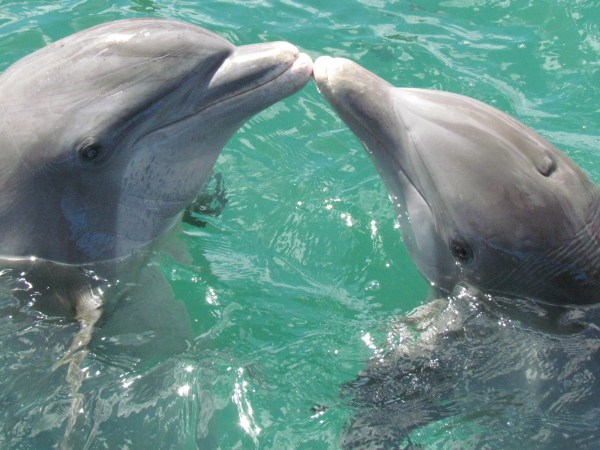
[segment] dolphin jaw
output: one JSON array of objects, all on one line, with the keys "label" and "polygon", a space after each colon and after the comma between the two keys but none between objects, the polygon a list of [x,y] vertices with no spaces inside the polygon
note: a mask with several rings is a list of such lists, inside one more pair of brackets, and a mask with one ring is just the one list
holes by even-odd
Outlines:
[{"label": "dolphin jaw", "polygon": [[[274,42],[274,43],[250,45],[239,47],[224,62],[211,79],[208,86],[211,91],[224,93],[208,104],[199,112],[223,105],[234,99],[238,105],[244,97],[252,97],[254,104],[246,104],[247,111],[243,120],[276,101],[297,92],[308,82],[312,73],[312,61],[309,56],[299,51],[297,47],[286,42]],[[262,99],[256,94],[263,88],[269,86],[269,98]],[[236,105],[236,114],[240,112]],[[242,86],[237,85],[241,80]],[[247,73],[243,74],[244,67]]]}]

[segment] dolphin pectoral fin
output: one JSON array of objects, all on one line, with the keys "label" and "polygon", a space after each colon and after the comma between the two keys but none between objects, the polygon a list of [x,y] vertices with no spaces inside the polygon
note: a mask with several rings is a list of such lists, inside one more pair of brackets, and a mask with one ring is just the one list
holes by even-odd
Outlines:
[{"label": "dolphin pectoral fin", "polygon": [[85,376],[85,372],[81,365],[89,353],[88,345],[91,340],[95,326],[102,314],[102,296],[93,289],[87,289],[78,299],[76,310],[76,319],[78,320],[80,328],[74,337],[72,341],[69,349],[63,357],[53,365],[52,371],[63,365],[68,364],[66,379],[70,387],[71,407],[68,423],[63,438],[61,448],[68,448],[68,441],[77,419],[78,411],[81,409],[84,402],[84,396],[79,391]]},{"label": "dolphin pectoral fin", "polygon": [[[82,361],[88,353],[87,348],[92,336],[95,326],[102,314],[102,298],[96,293],[91,288],[88,292],[81,296],[76,308],[76,318],[79,324],[80,328],[76,335],[75,335],[67,353],[53,365],[52,369],[55,370],[68,362],[71,366],[74,360]],[[83,353],[83,357],[78,356]],[[71,371],[71,367],[68,369]]]}]

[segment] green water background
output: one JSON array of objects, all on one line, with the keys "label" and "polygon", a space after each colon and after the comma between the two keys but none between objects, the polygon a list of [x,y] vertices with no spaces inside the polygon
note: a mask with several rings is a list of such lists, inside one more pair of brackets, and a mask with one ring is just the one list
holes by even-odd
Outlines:
[{"label": "green water background", "polygon": [[[87,358],[94,376],[84,384],[87,419],[78,426],[83,442],[92,435],[91,446],[117,448],[337,448],[341,430],[354,413],[340,394],[340,385],[354,379],[387,336],[389,319],[424,302],[428,286],[414,267],[403,246],[384,187],[359,144],[310,84],[306,89],[253,118],[227,145],[215,168],[225,179],[228,203],[220,217],[209,217],[205,229],[186,224],[181,236],[193,262],[185,265],[167,254],[156,256],[178,299],[184,302],[198,337],[192,348],[147,370],[116,363],[97,351]],[[0,70],[41,46],[98,23],[126,17],[164,17],[180,19],[211,29],[237,44],[287,39],[315,58],[323,54],[351,58],[396,85],[449,90],[480,99],[515,116],[570,154],[596,181],[600,181],[600,156],[598,141],[600,74],[600,6],[594,1],[464,0],[428,1],[349,0],[342,2],[275,0],[224,1],[0,1]],[[4,434],[20,425],[22,433],[11,431],[3,446],[21,448],[50,446],[62,437],[63,420],[57,412],[61,399],[50,389],[41,388],[35,402],[21,405],[21,415],[0,424]],[[433,449],[448,442],[434,435],[423,441]]]}]

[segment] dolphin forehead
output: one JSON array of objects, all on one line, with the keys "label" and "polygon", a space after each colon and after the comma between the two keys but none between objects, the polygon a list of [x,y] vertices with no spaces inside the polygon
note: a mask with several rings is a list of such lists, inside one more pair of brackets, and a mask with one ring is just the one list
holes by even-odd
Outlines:
[{"label": "dolphin forehead", "polygon": [[456,227],[476,233],[480,236],[500,239],[504,233],[506,239],[521,245],[531,240],[551,242],[572,237],[585,222],[589,210],[596,197],[596,190],[587,177],[567,156],[535,132],[506,114],[472,98],[446,92],[415,89],[394,89],[390,97],[394,103],[396,120],[401,126],[397,137],[397,153],[404,170],[416,174],[413,178],[429,201]]},{"label": "dolphin forehead", "polygon": [[[113,123],[122,125],[140,111],[147,110],[151,104],[179,87],[189,78],[203,79],[216,70],[233,51],[235,47],[224,39],[198,27],[177,21],[145,19],[141,20],[123,20],[100,25],[67,37],[35,52],[12,65],[0,77],[0,89],[3,93],[4,125],[12,133],[21,134],[14,139],[21,142],[29,136],[47,140],[46,131],[54,138],[61,132],[59,124],[65,124],[65,128],[73,130],[72,124],[77,123],[82,132],[92,123],[94,128],[87,134],[93,134],[96,129],[109,127]],[[27,120],[20,120],[27,113]]]},{"label": "dolphin forehead", "polygon": [[451,166],[446,165],[452,161],[457,161],[456,167],[463,167],[475,174],[475,166],[481,172],[491,171],[490,175],[501,173],[497,170],[499,166],[510,166],[514,171],[523,172],[530,176],[534,174],[546,178],[550,175],[556,175],[557,164],[566,164],[571,168],[575,166],[562,153],[536,133],[508,115],[477,100],[453,93],[423,89],[410,89],[394,88],[388,97],[393,104],[393,115],[398,125],[396,139],[406,141],[396,143],[405,145],[404,152],[417,151],[425,158],[429,158],[447,171]]},{"label": "dolphin forehead", "polygon": [[[159,74],[169,72],[162,80],[169,80],[170,84],[176,83],[178,76],[185,77],[193,70],[202,70],[203,65],[215,69],[236,47],[216,34],[190,24],[169,20],[147,19],[133,19],[107,23],[79,32],[55,42],[25,57],[8,68],[2,76],[2,83],[11,86],[4,96],[17,102],[24,90],[29,94],[36,92],[41,99],[50,100],[64,98],[64,106],[78,100],[77,96],[117,94],[129,86],[143,82],[159,82]],[[88,92],[78,92],[78,88],[86,88]],[[93,85],[94,93],[89,91]]]}]

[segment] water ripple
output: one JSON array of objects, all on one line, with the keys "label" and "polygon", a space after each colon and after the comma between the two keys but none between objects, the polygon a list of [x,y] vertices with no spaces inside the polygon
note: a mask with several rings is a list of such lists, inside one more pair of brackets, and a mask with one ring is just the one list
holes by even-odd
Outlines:
[{"label": "water ripple", "polygon": [[[344,423],[349,444],[353,434],[396,442],[411,428],[413,443],[425,442],[429,448],[559,446],[569,434],[572,446],[594,446],[600,419],[596,401],[598,336],[590,328],[585,335],[560,336],[487,308],[456,312],[466,323],[441,339],[427,341],[405,314],[425,300],[428,286],[416,270],[401,242],[387,193],[360,144],[309,83],[305,90],[254,118],[228,144],[217,165],[227,184],[227,204],[220,216],[207,218],[203,229],[187,224],[180,236],[188,257],[156,257],[182,312],[187,313],[194,334],[187,348],[166,354],[160,346],[148,358],[132,356],[140,341],[171,336],[168,326],[161,332],[130,332],[136,314],[121,316],[98,332],[85,363],[87,377],[81,388],[86,399],[72,447],[222,448],[243,447],[280,448],[337,448]],[[600,180],[600,157],[598,140],[600,73],[600,11],[597,2],[532,2],[528,0],[454,0],[438,1],[352,0],[341,2],[271,0],[195,2],[191,0],[39,1],[0,1],[0,69],[49,42],[101,22],[128,17],[164,17],[180,19],[212,29],[237,44],[279,40],[290,40],[314,57],[324,54],[352,58],[398,86],[444,89],[476,97],[516,116],[568,151],[596,180]],[[61,441],[71,401],[64,371],[49,369],[66,350],[77,327],[71,320],[47,317],[12,297],[13,286],[0,275],[0,448],[49,448]],[[377,356],[365,369],[372,379],[344,385],[353,402],[339,396],[339,385],[353,381],[370,356]],[[181,320],[157,302],[151,303],[166,324]],[[414,350],[407,357],[389,356],[401,348]]]}]

